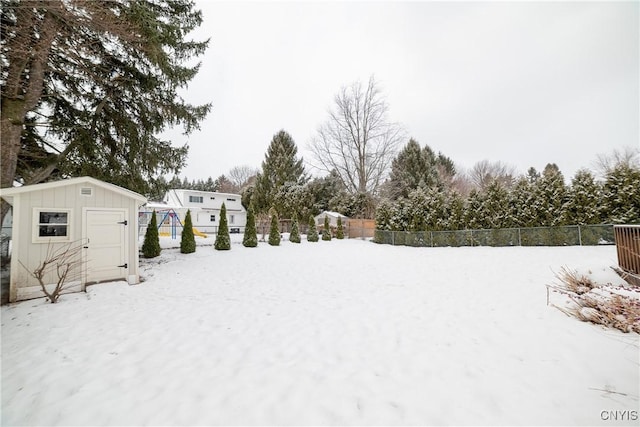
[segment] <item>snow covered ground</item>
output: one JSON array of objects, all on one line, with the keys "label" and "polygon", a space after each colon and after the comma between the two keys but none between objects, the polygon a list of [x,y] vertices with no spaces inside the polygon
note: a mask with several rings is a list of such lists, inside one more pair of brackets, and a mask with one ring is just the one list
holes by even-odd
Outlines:
[{"label": "snow covered ground", "polygon": [[[599,280],[618,281],[608,266],[616,264],[615,247],[415,248],[386,246],[358,240],[294,244],[284,240],[280,247],[243,248],[237,241],[228,252],[215,252],[211,246],[200,246],[195,254],[183,255],[176,249],[166,249],[158,259],[142,261],[146,282],[132,287],[123,282],[91,286],[86,294],[63,295],[56,306],[39,299],[2,307],[2,425],[287,425],[292,424],[375,425],[637,425],[640,388],[639,336],[580,322],[547,305],[546,288],[562,266],[590,270]],[[212,239],[198,239],[200,244],[212,244]]]}]

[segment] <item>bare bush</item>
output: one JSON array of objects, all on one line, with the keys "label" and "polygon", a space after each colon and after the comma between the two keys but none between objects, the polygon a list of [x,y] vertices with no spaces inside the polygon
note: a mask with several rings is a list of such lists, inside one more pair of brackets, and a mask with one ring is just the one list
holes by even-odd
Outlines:
[{"label": "bare bush", "polygon": [[[45,257],[39,265],[33,270],[29,270],[21,261],[20,263],[27,271],[28,273],[38,281],[45,296],[49,299],[51,303],[56,303],[61,293],[69,282],[80,278],[82,261],[81,252],[84,245],[80,240],[59,245],[55,245],[49,243]],[[47,282],[49,277],[55,277],[56,282],[52,292],[47,289]]]},{"label": "bare bush", "polygon": [[604,285],[595,283],[588,277],[563,267],[556,277],[561,283],[547,286],[547,289],[565,296],[569,299],[570,305],[566,308],[550,304],[566,314],[577,318],[582,321],[599,324],[626,332],[635,332],[640,334],[640,288],[631,288],[617,287],[610,284]]}]

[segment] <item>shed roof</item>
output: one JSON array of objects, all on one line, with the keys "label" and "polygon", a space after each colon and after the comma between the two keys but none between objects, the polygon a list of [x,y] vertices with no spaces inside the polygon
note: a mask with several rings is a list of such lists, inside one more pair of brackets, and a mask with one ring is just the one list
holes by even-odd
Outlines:
[{"label": "shed roof", "polygon": [[337,217],[344,218],[348,218],[348,217],[344,215],[337,212],[331,211],[323,211],[323,212],[316,216],[315,218],[324,218],[324,216],[330,216],[328,217],[339,218]]},{"label": "shed roof", "polygon": [[0,189],[0,197],[1,197],[11,204],[14,195],[37,191],[49,190],[70,185],[84,184],[88,184],[107,189],[121,195],[138,200],[143,203],[147,201],[146,197],[127,189],[87,176],[72,178],[62,180],[24,186]]}]

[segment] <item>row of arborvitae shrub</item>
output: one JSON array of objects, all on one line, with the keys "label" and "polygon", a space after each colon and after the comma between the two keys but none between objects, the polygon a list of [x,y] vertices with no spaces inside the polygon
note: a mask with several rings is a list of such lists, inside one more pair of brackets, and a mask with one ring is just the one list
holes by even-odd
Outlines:
[{"label": "row of arborvitae shrub", "polygon": [[[154,211],[147,229],[142,249],[143,254],[145,258],[151,258],[159,256],[161,251],[156,216]],[[196,249],[195,239],[190,211],[188,210],[184,221],[180,247],[181,253],[193,253]],[[216,250],[231,250],[230,238],[226,215],[226,208],[224,203],[221,208],[220,223],[214,246]],[[257,232],[254,213],[250,207],[247,212],[247,219],[242,246],[249,247],[258,247]],[[279,222],[277,212],[271,211],[271,224],[268,241],[271,246],[279,246],[282,237],[278,228]],[[311,216],[308,223],[307,242],[318,242],[319,236],[315,224],[315,218]],[[297,217],[293,217],[289,240],[293,243],[300,243],[301,239]],[[325,216],[322,240],[329,242],[332,238],[328,217]],[[344,239],[344,232],[341,218],[338,218],[336,235],[336,239]]]}]

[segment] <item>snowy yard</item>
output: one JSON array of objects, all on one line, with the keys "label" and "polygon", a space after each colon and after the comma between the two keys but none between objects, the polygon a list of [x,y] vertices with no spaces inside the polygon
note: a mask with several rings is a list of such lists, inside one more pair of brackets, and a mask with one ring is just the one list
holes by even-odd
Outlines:
[{"label": "snowy yard", "polygon": [[640,390],[639,336],[606,329],[571,318],[546,304],[546,288],[562,266],[590,269],[601,280],[618,280],[608,267],[616,263],[615,247],[413,248],[382,245],[356,240],[294,244],[283,240],[281,247],[260,246],[251,250],[235,243],[229,252],[218,252],[204,245],[195,254],[183,255],[176,249],[166,249],[160,258],[142,262],[145,282],[136,286],[114,283],[91,286],[86,294],[63,295],[58,305],[47,304],[43,298],[2,307],[2,425],[225,425],[286,424],[567,425],[637,425]]}]

